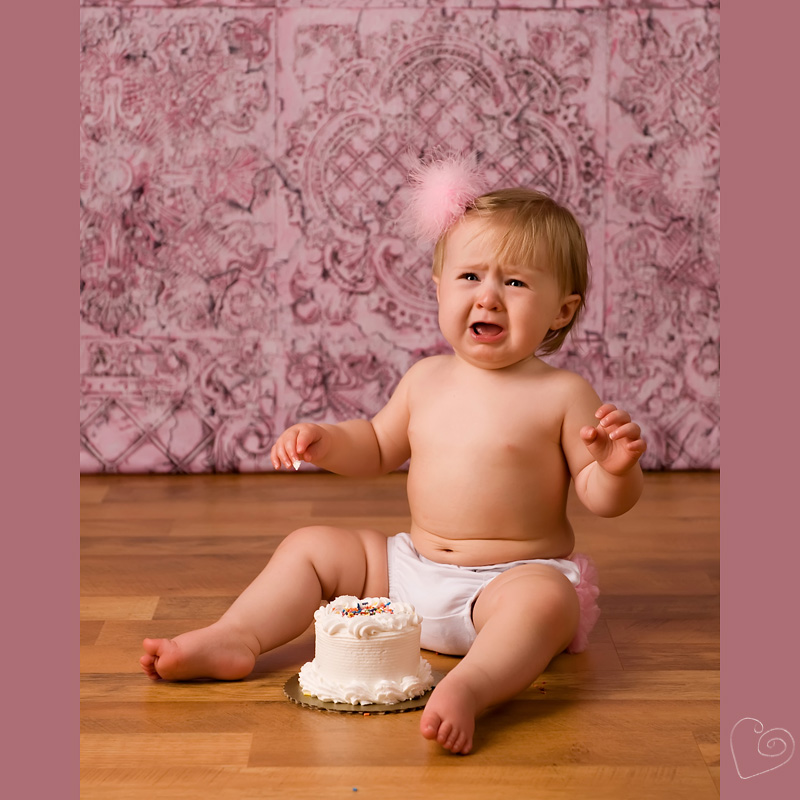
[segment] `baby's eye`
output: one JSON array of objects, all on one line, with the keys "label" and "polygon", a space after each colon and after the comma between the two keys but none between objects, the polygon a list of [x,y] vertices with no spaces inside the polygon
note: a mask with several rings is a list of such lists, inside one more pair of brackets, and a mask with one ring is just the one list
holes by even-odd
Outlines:
[{"label": "baby's eye", "polygon": [[524,282],[518,279],[511,279],[507,281],[507,285],[524,288],[526,285]]},{"label": "baby's eye", "polygon": [[474,273],[468,272],[460,275],[460,279],[471,281],[475,281],[479,280],[478,276]]}]

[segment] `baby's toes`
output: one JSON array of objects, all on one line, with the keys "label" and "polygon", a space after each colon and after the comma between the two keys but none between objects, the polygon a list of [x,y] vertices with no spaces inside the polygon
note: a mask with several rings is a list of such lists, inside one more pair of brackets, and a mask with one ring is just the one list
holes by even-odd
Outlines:
[{"label": "baby's toes", "polygon": [[148,662],[147,657],[143,656],[140,660],[140,664],[143,670],[149,677],[157,679],[158,675],[152,662]]},{"label": "baby's toes", "polygon": [[421,720],[420,729],[423,736],[428,739],[436,739],[441,723],[441,718],[429,709],[426,709]]},{"label": "baby's toes", "polygon": [[437,739],[438,743],[447,749],[450,749],[448,745],[455,741],[456,733],[454,732],[452,723],[445,720],[440,724]]},{"label": "baby's toes", "polygon": [[467,737],[465,733],[454,729],[450,735],[444,747],[453,753],[461,753],[467,742]]}]

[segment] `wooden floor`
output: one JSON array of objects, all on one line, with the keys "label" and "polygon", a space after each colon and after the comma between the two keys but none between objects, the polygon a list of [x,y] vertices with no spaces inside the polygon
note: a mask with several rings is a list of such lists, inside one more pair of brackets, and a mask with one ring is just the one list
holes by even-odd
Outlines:
[{"label": "wooden floor", "polygon": [[[318,522],[376,528],[390,534],[407,529],[408,513],[402,473],[366,482],[322,474],[227,476],[86,476],[82,478],[81,665],[82,799],[151,798],[481,798],[685,798],[697,800],[719,796],[719,475],[715,473],[648,473],[644,498],[634,510],[615,520],[596,519],[570,499],[579,549],[592,554],[600,571],[603,613],[585,654],[559,656],[524,694],[479,721],[475,751],[469,757],[452,756],[418,735],[419,712],[364,716],[303,709],[284,698],[283,685],[313,653],[312,632],[260,659],[252,676],[240,682],[151,683],[140,670],[141,641],[144,636],[170,636],[213,621],[261,569],[283,536],[295,528]],[[448,671],[458,660],[426,653],[437,671]]]}]

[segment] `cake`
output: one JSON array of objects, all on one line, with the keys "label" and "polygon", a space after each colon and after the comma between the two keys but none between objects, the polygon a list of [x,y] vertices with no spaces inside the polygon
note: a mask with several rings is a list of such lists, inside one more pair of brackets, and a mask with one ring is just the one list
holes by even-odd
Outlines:
[{"label": "cake", "polygon": [[422,619],[410,604],[393,602],[387,597],[371,597],[360,599],[353,596],[341,596],[315,611],[315,658],[300,669],[299,682],[303,694],[316,697],[322,701],[355,705],[393,704],[423,695],[434,684],[430,664],[420,656],[420,627]]}]

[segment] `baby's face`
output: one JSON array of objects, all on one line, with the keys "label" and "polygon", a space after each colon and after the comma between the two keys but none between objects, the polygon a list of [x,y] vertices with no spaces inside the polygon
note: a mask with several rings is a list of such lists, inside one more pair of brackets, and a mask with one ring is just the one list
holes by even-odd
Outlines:
[{"label": "baby's face", "polygon": [[488,369],[500,369],[532,358],[550,328],[560,328],[569,321],[572,313],[564,314],[568,299],[563,297],[552,271],[547,264],[501,264],[496,261],[496,233],[484,220],[467,217],[455,226],[448,235],[442,274],[436,280],[439,305],[439,322],[443,335],[460,357],[473,365]]}]

